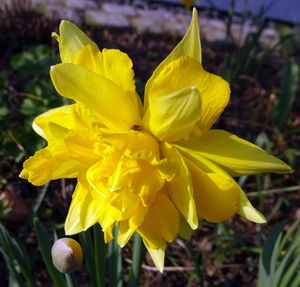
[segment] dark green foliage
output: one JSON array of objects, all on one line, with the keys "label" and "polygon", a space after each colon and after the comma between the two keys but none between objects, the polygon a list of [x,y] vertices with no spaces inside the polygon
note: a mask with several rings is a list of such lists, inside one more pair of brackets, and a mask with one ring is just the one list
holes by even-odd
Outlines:
[{"label": "dark green foliage", "polygon": [[51,56],[51,50],[46,46],[40,45],[26,51],[17,54],[12,57],[10,62],[11,70],[5,71],[0,74],[0,118],[1,122],[0,141],[1,148],[0,155],[13,157],[18,161],[23,160],[25,155],[30,155],[43,146],[44,142],[40,137],[36,135],[31,126],[35,117],[44,112],[50,109],[62,105],[61,99],[54,90],[49,75],[50,66],[58,62],[58,57]]}]

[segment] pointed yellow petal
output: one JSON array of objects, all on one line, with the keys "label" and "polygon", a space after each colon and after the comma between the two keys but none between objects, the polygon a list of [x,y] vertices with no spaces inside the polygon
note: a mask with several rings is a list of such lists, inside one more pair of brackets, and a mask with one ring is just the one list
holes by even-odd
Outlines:
[{"label": "pointed yellow petal", "polygon": [[49,123],[54,123],[63,127],[64,128],[68,129],[72,129],[74,126],[74,121],[72,115],[73,105],[67,105],[65,106],[60,107],[53,109],[52,109],[36,117],[32,125],[35,132],[45,139],[49,140],[49,137],[51,137],[51,133],[49,129]]},{"label": "pointed yellow petal", "polygon": [[205,172],[190,160],[186,159],[186,162],[191,174],[194,186],[194,195],[199,219],[201,217],[210,222],[221,222],[226,220],[233,216],[237,212],[240,199],[239,190],[234,181],[234,180],[219,173],[207,173]]},{"label": "pointed yellow petal", "polygon": [[77,184],[76,188],[72,197],[72,200],[65,223],[65,233],[68,235],[72,235],[88,229],[91,226],[95,224],[98,220],[101,204],[100,202],[96,202],[90,195],[89,186],[86,180],[79,180]]},{"label": "pointed yellow petal", "polygon": [[185,219],[185,218],[182,217],[181,219],[179,234],[183,239],[188,240],[191,238],[193,231],[190,226]]},{"label": "pointed yellow petal", "polygon": [[120,222],[120,226],[118,234],[118,244],[119,244],[121,248],[126,245],[129,240],[134,233],[135,232],[135,228],[131,228],[129,224],[129,220],[124,221]]},{"label": "pointed yellow petal", "polygon": [[150,97],[148,110],[147,110],[143,120],[143,126],[162,141],[176,141],[188,136],[193,129],[200,116],[201,104],[201,99],[198,90],[194,87],[190,87],[160,96]]},{"label": "pointed yellow petal", "polygon": [[103,230],[104,234],[104,242],[107,243],[114,239],[113,230],[114,225],[113,224],[109,226],[108,226],[104,232]]},{"label": "pointed yellow petal", "polygon": [[149,208],[149,210],[141,226],[136,230],[140,234],[150,247],[156,249],[163,245],[166,241],[170,242],[174,240],[179,230],[179,214],[178,212],[172,203],[164,194],[158,193],[155,200]]},{"label": "pointed yellow petal", "polygon": [[[140,124],[140,119],[139,112],[136,108],[133,103],[120,88],[115,85],[109,80],[102,77],[80,66],[72,64],[61,64],[54,66],[51,70],[51,75],[52,81],[56,89],[62,96],[70,98],[83,104],[87,108],[94,112],[103,124],[113,129],[120,130],[129,130],[132,126]],[[116,107],[122,107],[117,112]]]},{"label": "pointed yellow petal", "polygon": [[59,42],[59,47],[61,60],[65,63],[72,63],[78,53],[84,46],[89,45],[97,49],[98,49],[97,45],[83,32],[75,25],[69,21],[63,20],[60,24],[59,30],[60,36],[53,32],[52,36]]},{"label": "pointed yellow petal", "polygon": [[235,176],[255,174],[266,172],[272,172],[281,173],[291,171],[290,167],[282,161],[275,157],[267,153],[259,147],[228,132],[221,130],[211,130],[201,137],[193,137],[186,141],[182,141],[178,144],[188,149],[189,149],[193,152],[205,157],[210,160],[216,163],[227,171],[230,175]]},{"label": "pointed yellow petal", "polygon": [[[183,56],[187,56],[192,58],[201,64],[202,61],[201,46],[199,29],[198,16],[197,10],[193,8],[193,14],[191,22],[189,27],[186,33],[183,38],[180,42],[173,50],[165,60],[156,68],[151,77],[148,81],[145,88],[145,100],[144,98],[145,106],[145,111],[148,106],[148,90],[152,83],[155,79],[165,67],[171,62]],[[189,77],[189,75],[185,75],[185,77]]]},{"label": "pointed yellow petal", "polygon": [[240,189],[240,199],[239,208],[237,212],[240,215],[251,221],[252,221],[256,223],[265,223],[266,221],[265,217],[257,210],[254,208],[248,199],[246,195],[243,191],[244,190]]},{"label": "pointed yellow petal", "polygon": [[166,143],[162,143],[161,148],[162,156],[168,158],[174,162],[178,167],[178,172],[174,179],[170,182],[166,183],[166,188],[171,199],[175,206],[182,214],[190,225],[192,229],[196,229],[198,225],[198,221],[196,209],[194,200],[193,191],[193,186],[190,174],[184,160],[178,151],[171,145]]},{"label": "pointed yellow petal", "polygon": [[144,243],[152,259],[154,264],[162,274],[164,268],[164,264],[165,252],[166,244],[164,244],[158,248],[157,249],[151,248],[145,240],[144,239]]},{"label": "pointed yellow petal", "polygon": [[[194,131],[200,134],[204,134],[213,124],[222,112],[228,103],[230,94],[230,89],[228,83],[218,76],[209,73],[205,71],[200,63],[189,57],[181,57],[166,65],[165,67],[157,76],[148,87],[148,102],[151,117],[156,116],[157,112],[151,106],[152,101],[157,101],[157,98],[162,97],[163,100],[168,95],[172,95],[178,93],[194,86],[200,94],[201,98],[201,111],[198,109],[197,120],[197,124]],[[189,98],[190,102],[188,108],[194,104],[196,108],[200,109],[200,106],[197,106],[199,101],[195,95],[194,98]],[[180,107],[178,105],[176,113],[181,113]],[[160,108],[159,112],[165,111],[161,108]],[[195,126],[195,121],[190,122]],[[146,116],[149,111],[147,109]],[[186,110],[183,109],[182,112]]]}]

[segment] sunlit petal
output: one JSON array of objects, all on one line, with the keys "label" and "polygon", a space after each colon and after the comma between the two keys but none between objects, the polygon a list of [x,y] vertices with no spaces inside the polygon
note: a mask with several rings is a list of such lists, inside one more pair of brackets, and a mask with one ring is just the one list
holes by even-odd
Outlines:
[{"label": "sunlit petal", "polygon": [[86,230],[97,222],[100,212],[101,206],[101,202],[97,202],[91,197],[89,184],[84,179],[78,181],[76,188],[72,197],[72,200],[65,223],[65,231],[67,235],[72,235],[80,232]]},{"label": "sunlit petal", "polygon": [[60,23],[59,30],[60,35],[52,32],[52,36],[58,41],[59,45],[60,55],[62,62],[67,63],[72,63],[78,53],[84,46],[89,45],[97,49],[98,49],[97,45],[83,32],[75,25],[69,21],[64,20]]},{"label": "sunlit petal", "polygon": [[166,244],[164,244],[158,248],[151,248],[151,247],[146,240],[143,240],[144,243],[155,265],[162,274],[164,266],[165,252]]},{"label": "sunlit petal", "polygon": [[136,230],[148,244],[150,248],[156,249],[164,245],[166,241],[170,242],[174,240],[179,230],[179,215],[177,210],[169,199],[164,195],[158,192],[156,199],[149,208],[149,210],[141,226]]},{"label": "sunlit petal", "polygon": [[181,141],[179,144],[199,155],[206,157],[226,170],[231,176],[236,176],[263,173],[264,172],[273,172],[282,173],[291,171],[290,167],[282,161],[275,157],[267,153],[259,147],[228,132],[221,130],[211,130],[201,137],[193,137],[186,141]]},{"label": "sunlit petal", "polygon": [[188,136],[193,129],[200,116],[201,106],[201,99],[198,91],[194,86],[189,88],[185,88],[168,94],[155,96],[149,98],[149,106],[143,120],[143,126],[153,134],[160,140],[169,142],[176,141]]},{"label": "sunlit petal", "polygon": [[189,170],[188,169],[184,160],[178,151],[172,145],[164,143],[165,144],[161,144],[161,150],[164,157],[172,159],[174,163],[178,166],[178,170],[177,174],[174,179],[166,184],[166,188],[170,197],[176,208],[180,211],[187,221],[192,229],[196,229],[198,225],[198,221],[196,209],[193,194],[193,185]]},{"label": "sunlit petal", "polygon": [[266,221],[265,217],[256,209],[254,208],[248,199],[245,193],[240,188],[240,199],[239,208],[237,212],[240,215],[251,221],[255,222],[256,223],[265,223]]},{"label": "sunlit petal", "polygon": [[[70,98],[83,104],[97,115],[101,122],[105,124],[106,126],[116,130],[129,130],[132,126],[140,124],[140,119],[139,112],[133,104],[124,93],[124,92],[109,80],[98,75],[80,66],[72,64],[61,64],[54,66],[51,70],[51,77],[56,90],[64,97]],[[117,112],[116,107],[121,107]]]},{"label": "sunlit petal", "polygon": [[149,88],[152,84],[152,83],[164,68],[171,62],[182,56],[187,56],[192,58],[201,64],[202,60],[201,45],[198,18],[198,13],[196,9],[193,9],[193,13],[192,20],[188,29],[183,38],[164,61],[162,61],[153,73],[151,77],[148,81],[145,88],[144,109],[145,110],[148,108]]}]

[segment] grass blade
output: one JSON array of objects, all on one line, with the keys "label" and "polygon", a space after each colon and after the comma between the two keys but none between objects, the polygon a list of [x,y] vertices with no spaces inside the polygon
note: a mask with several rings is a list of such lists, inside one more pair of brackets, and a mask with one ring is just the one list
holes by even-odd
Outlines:
[{"label": "grass blade", "polygon": [[295,59],[289,59],[289,60],[284,69],[281,81],[281,91],[280,95],[279,100],[276,107],[274,116],[277,124],[281,127],[286,123],[290,115],[290,112],[294,102],[298,85],[299,73],[299,67]]},{"label": "grass blade", "polygon": [[0,249],[3,254],[9,270],[10,274],[11,282],[15,284],[16,282],[20,284],[24,283],[24,279],[20,276],[20,272],[25,279],[25,280],[28,285],[33,287],[36,286],[34,278],[32,274],[31,267],[31,263],[27,251],[24,246],[23,246],[12,236],[9,233],[4,226],[0,223]]},{"label": "grass blade", "polygon": [[84,232],[79,233],[79,235],[80,243],[83,249],[84,253],[84,255],[85,265],[90,276],[93,286],[97,286],[96,269],[95,267],[94,252],[93,231],[92,229],[89,229]]},{"label": "grass blade", "polygon": [[141,237],[136,233],[134,236],[133,249],[132,264],[129,281],[129,286],[132,287],[139,287],[140,285],[140,278],[142,263],[144,255],[144,246]]},{"label": "grass blade", "polygon": [[93,226],[94,238],[94,251],[95,267],[97,287],[105,287],[105,261],[106,255],[105,257],[106,252],[106,248],[104,240],[104,234],[100,228],[101,227],[97,224]]},{"label": "grass blade", "polygon": [[42,255],[43,260],[46,266],[50,276],[52,279],[55,285],[61,287],[67,287],[66,281],[62,273],[59,272],[54,266],[52,262],[51,251],[52,245],[49,239],[50,238],[49,234],[46,229],[40,221],[36,218],[34,220],[34,227],[38,244]]},{"label": "grass blade", "polygon": [[108,261],[108,278],[109,282],[108,286],[111,287],[121,287],[122,285],[122,266],[121,249],[117,243],[116,235],[117,235],[118,230],[115,226],[114,231],[115,239],[109,242],[108,247],[108,255],[107,253]]}]

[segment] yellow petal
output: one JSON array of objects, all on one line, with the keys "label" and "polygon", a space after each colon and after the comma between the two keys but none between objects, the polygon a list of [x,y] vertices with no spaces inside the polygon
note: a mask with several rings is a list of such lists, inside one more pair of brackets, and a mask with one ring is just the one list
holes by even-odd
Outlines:
[{"label": "yellow petal", "polygon": [[[183,56],[187,56],[192,58],[201,64],[202,61],[201,46],[199,29],[198,16],[197,10],[193,8],[193,14],[191,22],[189,27],[183,38],[164,61],[162,61],[153,73],[151,77],[146,84],[145,90],[144,107],[144,112],[148,107],[149,89],[152,85],[152,83],[164,68],[171,62]],[[185,77],[189,77],[189,75],[185,75]]]},{"label": "yellow petal", "polygon": [[191,174],[194,187],[194,195],[199,219],[201,217],[210,222],[221,222],[226,220],[233,216],[237,212],[240,198],[239,190],[234,181],[234,180],[219,173],[212,173],[214,172],[207,173],[205,172],[190,160],[186,159],[186,162]]},{"label": "yellow petal", "polygon": [[111,229],[115,224],[116,223],[122,220],[123,217],[121,211],[116,208],[108,203],[108,201],[103,201],[103,205],[102,205],[100,214],[99,218],[99,222],[104,232]]},{"label": "yellow petal", "polygon": [[[218,76],[209,73],[205,71],[200,63],[189,57],[181,57],[166,65],[148,87],[148,94],[149,110],[152,101],[156,100],[156,97],[164,97],[167,95],[172,94],[190,87],[195,87],[200,92],[201,100],[201,112],[198,113],[197,126],[195,129],[195,133],[202,134],[208,130],[220,115],[228,103],[230,94],[230,89],[228,83]],[[194,104],[198,104],[194,99],[190,99],[195,101]],[[152,112],[156,114],[155,111]]]},{"label": "yellow petal", "polygon": [[166,143],[162,143],[161,148],[162,156],[171,159],[178,167],[179,171],[172,181],[166,183],[166,188],[171,199],[175,206],[182,214],[190,225],[192,229],[196,229],[198,225],[198,221],[196,209],[194,200],[193,191],[193,186],[190,174],[184,160],[178,151],[171,145]]},{"label": "yellow petal", "polygon": [[72,118],[73,107],[75,105],[67,105],[65,106],[60,107],[53,109],[52,109],[36,117],[32,125],[35,132],[45,139],[49,140],[50,136],[51,138],[51,133],[49,129],[49,123],[53,123],[58,125],[66,129],[71,129],[75,127],[73,116]]},{"label": "yellow petal", "polygon": [[267,153],[259,147],[228,132],[221,130],[211,130],[201,137],[193,137],[186,141],[182,141],[178,144],[216,163],[227,171],[230,175],[234,176],[256,174],[264,172],[272,172],[281,173],[291,171],[290,167],[282,161],[275,157]]},{"label": "yellow petal", "polygon": [[125,220],[127,221],[123,221],[120,223],[120,227],[118,233],[118,244],[119,244],[121,248],[126,245],[129,240],[134,233],[135,231],[135,229],[130,227],[129,222],[129,220]]},{"label": "yellow petal", "polygon": [[246,195],[243,191],[244,190],[240,189],[240,199],[239,208],[237,212],[240,215],[251,221],[252,221],[256,223],[265,223],[266,221],[265,217],[257,210],[254,208],[248,199]]},{"label": "yellow petal", "polygon": [[136,93],[134,76],[133,65],[131,60],[127,54],[115,49],[105,49],[101,52],[96,48],[89,45],[81,50],[78,54],[74,62],[76,64],[80,65],[101,76],[109,80],[119,87],[125,92],[128,99],[132,101],[136,109],[142,112],[142,105],[140,99]]},{"label": "yellow petal", "polygon": [[185,219],[185,218],[182,217],[180,223],[180,227],[179,234],[183,239],[188,240],[191,238],[193,231],[190,226]]},{"label": "yellow petal", "polygon": [[189,87],[167,94],[149,97],[149,106],[143,120],[143,126],[162,141],[170,141],[168,142],[176,141],[188,136],[193,129],[200,116],[201,104],[201,99],[198,90],[194,87]]},{"label": "yellow petal", "polygon": [[59,31],[60,35],[55,34],[57,33],[52,33],[52,35],[59,43],[60,56],[63,63],[72,63],[78,53],[84,46],[89,45],[97,49],[98,49],[97,45],[83,32],[75,25],[69,21],[63,20],[60,24]]},{"label": "yellow petal", "polygon": [[52,153],[50,147],[37,151],[34,156],[29,157],[23,164],[23,170],[20,175],[20,177],[26,179],[34,185],[40,186],[51,180],[62,178],[77,178],[78,174],[84,167],[81,163],[73,159],[71,155],[64,149],[65,146],[57,147],[56,148],[63,150],[58,153]]},{"label": "yellow petal", "polygon": [[141,226],[137,230],[137,231],[147,243],[150,247],[156,249],[163,245],[166,241],[170,242],[174,240],[179,230],[179,216],[178,212],[172,203],[164,194],[158,193],[156,199],[149,208],[149,210]]},{"label": "yellow petal", "polygon": [[143,241],[144,243],[153,261],[153,262],[160,272],[162,273],[164,268],[164,264],[165,252],[166,244],[164,244],[158,248],[157,249],[151,248],[149,244],[144,240]]},{"label": "yellow petal", "polygon": [[97,222],[100,213],[101,203],[94,200],[90,194],[90,190],[89,185],[85,180],[78,180],[76,188],[72,197],[72,200],[65,223],[65,233],[68,235],[72,235],[80,232],[86,230]]},{"label": "yellow petal", "polygon": [[196,8],[193,9],[192,19],[187,31],[186,32],[183,38],[168,56],[163,62],[159,65],[154,73],[159,72],[159,70],[172,61],[182,56],[188,56],[194,59],[200,63],[202,62],[201,44],[200,37],[198,18],[198,13]]},{"label": "yellow petal", "polygon": [[[51,70],[51,75],[52,81],[57,91],[64,97],[70,98],[83,104],[87,108],[94,112],[100,120],[105,126],[118,130],[128,130],[135,125],[140,125],[140,120],[139,111],[137,110],[132,101],[127,98],[123,91],[109,80],[98,75],[80,66],[72,64],[61,64],[54,66]],[[116,108],[120,108],[117,111]]]}]

